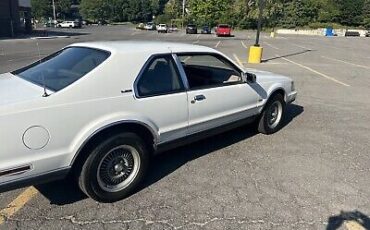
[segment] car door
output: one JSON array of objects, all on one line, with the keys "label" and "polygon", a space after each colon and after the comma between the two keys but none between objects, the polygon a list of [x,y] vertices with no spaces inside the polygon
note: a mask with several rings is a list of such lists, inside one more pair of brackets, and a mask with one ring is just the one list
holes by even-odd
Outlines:
[{"label": "car door", "polygon": [[242,78],[242,72],[234,64],[224,57],[218,54],[205,54],[199,53],[197,54],[177,54],[178,62],[181,62],[182,71],[186,76],[188,87],[189,126],[188,134],[192,134],[220,126],[258,114],[257,105],[259,97],[256,91],[247,83]]},{"label": "car door", "polygon": [[187,95],[183,80],[182,79],[172,55],[170,54],[158,55],[151,57],[134,83],[136,102],[135,104],[136,110],[140,111],[141,115],[148,119],[157,126],[159,134],[159,142],[162,143],[186,136],[188,124],[188,110]]}]

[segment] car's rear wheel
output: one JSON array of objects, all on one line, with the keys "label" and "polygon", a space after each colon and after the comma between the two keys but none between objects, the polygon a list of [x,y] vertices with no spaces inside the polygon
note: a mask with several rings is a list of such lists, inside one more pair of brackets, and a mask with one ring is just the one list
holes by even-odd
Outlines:
[{"label": "car's rear wheel", "polygon": [[271,134],[276,132],[281,129],[284,117],[285,109],[285,103],[283,95],[279,93],[272,96],[272,97],[267,103],[264,108],[259,120],[258,127],[258,131],[264,134]]},{"label": "car's rear wheel", "polygon": [[133,133],[122,133],[111,137],[97,145],[92,151],[83,165],[78,177],[79,186],[84,193],[95,200],[102,202],[113,202],[124,198],[132,194],[142,179],[147,169],[149,161],[147,148],[144,142],[140,137]]}]

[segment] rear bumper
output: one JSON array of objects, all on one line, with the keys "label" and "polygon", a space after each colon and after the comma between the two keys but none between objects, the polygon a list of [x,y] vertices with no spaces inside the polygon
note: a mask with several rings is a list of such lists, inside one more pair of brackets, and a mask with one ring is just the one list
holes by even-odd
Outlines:
[{"label": "rear bumper", "polygon": [[28,186],[40,184],[65,178],[68,174],[70,171],[70,167],[66,168],[64,168],[52,171],[42,174],[30,177],[27,177],[2,183],[0,185],[0,193],[20,188]]}]

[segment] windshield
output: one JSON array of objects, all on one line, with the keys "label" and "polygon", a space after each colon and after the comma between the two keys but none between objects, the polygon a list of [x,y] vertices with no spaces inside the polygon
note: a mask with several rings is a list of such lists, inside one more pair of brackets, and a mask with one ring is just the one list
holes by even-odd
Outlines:
[{"label": "windshield", "polygon": [[15,71],[11,73],[40,86],[54,91],[58,91],[66,87],[81,78],[100,64],[109,57],[110,53],[105,51],[98,50],[90,48],[78,47],[69,47],[51,55],[31,65]]}]

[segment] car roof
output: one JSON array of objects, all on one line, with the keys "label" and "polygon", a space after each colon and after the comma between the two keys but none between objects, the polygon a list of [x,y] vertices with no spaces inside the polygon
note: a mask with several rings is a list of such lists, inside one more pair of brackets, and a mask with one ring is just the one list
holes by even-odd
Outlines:
[{"label": "car roof", "polygon": [[204,46],[190,44],[170,42],[152,41],[99,41],[97,42],[91,42],[77,43],[67,46],[70,47],[85,47],[99,49],[108,51],[112,53],[122,53],[120,54],[130,53],[141,54],[139,53],[145,54],[152,53],[150,54],[163,53],[167,53],[171,51],[176,52],[207,52],[218,53],[217,51],[211,48]]}]

